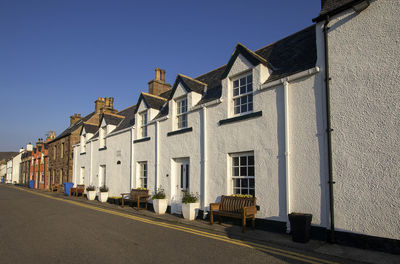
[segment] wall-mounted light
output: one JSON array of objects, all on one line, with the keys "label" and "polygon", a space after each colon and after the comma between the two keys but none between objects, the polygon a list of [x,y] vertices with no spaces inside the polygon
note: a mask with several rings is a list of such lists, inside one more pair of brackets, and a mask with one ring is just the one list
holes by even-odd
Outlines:
[{"label": "wall-mounted light", "polygon": [[166,177],[169,177],[169,174],[166,174]]},{"label": "wall-mounted light", "polygon": [[117,165],[120,165],[121,163],[121,161],[119,159],[117,162]]}]

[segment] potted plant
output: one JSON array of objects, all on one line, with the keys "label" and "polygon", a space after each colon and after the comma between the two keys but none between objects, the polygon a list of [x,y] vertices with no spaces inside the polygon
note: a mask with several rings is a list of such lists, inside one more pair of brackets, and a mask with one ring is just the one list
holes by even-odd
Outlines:
[{"label": "potted plant", "polygon": [[152,197],[153,203],[153,207],[156,214],[164,214],[166,211],[168,203],[164,190],[164,189],[161,188],[157,190],[157,191]]},{"label": "potted plant", "polygon": [[95,187],[91,185],[90,185],[86,188],[87,194],[87,199],[90,200],[94,200],[96,196]]},{"label": "potted plant", "polygon": [[99,188],[100,193],[99,197],[99,201],[105,203],[103,202],[107,202],[108,196],[108,190],[109,190],[107,186],[103,185],[103,186]]},{"label": "potted plant", "polygon": [[194,194],[188,192],[184,192],[184,195],[182,199],[182,213],[184,218],[189,220],[193,220],[197,218],[199,207],[200,209],[200,204],[198,201],[199,199],[198,194],[194,195]]}]

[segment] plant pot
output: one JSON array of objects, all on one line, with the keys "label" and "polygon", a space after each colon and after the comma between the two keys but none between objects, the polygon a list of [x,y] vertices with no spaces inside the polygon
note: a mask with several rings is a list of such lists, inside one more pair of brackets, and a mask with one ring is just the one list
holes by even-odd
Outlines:
[{"label": "plant pot", "polygon": [[98,196],[99,201],[103,203],[106,202],[107,202],[108,196],[108,192],[100,192],[99,197]]},{"label": "plant pot", "polygon": [[87,191],[87,199],[90,200],[94,200],[96,196],[96,191]]},{"label": "plant pot", "polygon": [[193,220],[197,218],[198,212],[200,207],[200,203],[198,202],[196,203],[192,203],[182,204],[182,213],[184,218],[188,220]]},{"label": "plant pot", "polygon": [[311,226],[312,214],[294,213],[288,214],[289,218],[292,236],[292,240],[296,242],[306,243],[309,241],[310,237]]},{"label": "plant pot", "polygon": [[156,214],[165,214],[168,204],[168,200],[166,199],[153,199],[153,207]]}]

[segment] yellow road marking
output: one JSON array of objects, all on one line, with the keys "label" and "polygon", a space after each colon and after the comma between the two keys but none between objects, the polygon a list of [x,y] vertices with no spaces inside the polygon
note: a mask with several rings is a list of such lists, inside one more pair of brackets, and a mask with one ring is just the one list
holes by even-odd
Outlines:
[{"label": "yellow road marking", "polygon": [[259,250],[265,252],[301,261],[303,262],[315,264],[320,263],[333,264],[337,264],[337,262],[334,262],[290,251],[272,247],[265,245],[258,244],[251,242],[246,242],[239,240],[230,238],[226,236],[210,233],[203,231],[186,227],[176,224],[172,224],[161,222],[155,221],[141,217],[136,216],[125,213],[119,212],[113,210],[102,208],[92,205],[86,204],[79,202],[56,197],[41,193],[25,189],[19,188],[13,186],[13,188],[34,194],[44,197],[64,202],[89,209],[114,215],[137,221],[171,229],[188,233],[221,241],[245,247]]}]

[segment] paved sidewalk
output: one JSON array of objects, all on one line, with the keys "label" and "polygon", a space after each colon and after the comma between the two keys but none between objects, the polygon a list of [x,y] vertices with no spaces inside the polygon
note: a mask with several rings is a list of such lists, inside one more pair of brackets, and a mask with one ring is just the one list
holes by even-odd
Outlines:
[{"label": "paved sidewalk", "polygon": [[137,210],[129,206],[122,207],[117,205],[106,203],[101,203],[97,200],[93,201],[89,201],[85,198],[78,197],[68,197],[61,193],[52,193],[47,191],[33,190],[33,191],[59,198],[70,200],[81,203],[88,204],[101,208],[112,210],[149,219],[172,224],[177,224],[203,231],[228,236],[229,238],[271,246],[277,245],[295,251],[305,251],[322,254],[349,260],[368,263],[384,263],[395,264],[400,263],[400,256],[382,252],[366,250],[338,245],[316,240],[310,240],[307,244],[293,242],[290,235],[286,234],[276,233],[259,230],[252,230],[249,227],[246,232],[242,234],[240,226],[225,224],[227,223],[210,225],[208,221],[202,220],[189,221],[178,216],[169,214],[157,215],[152,211],[146,210]]}]

